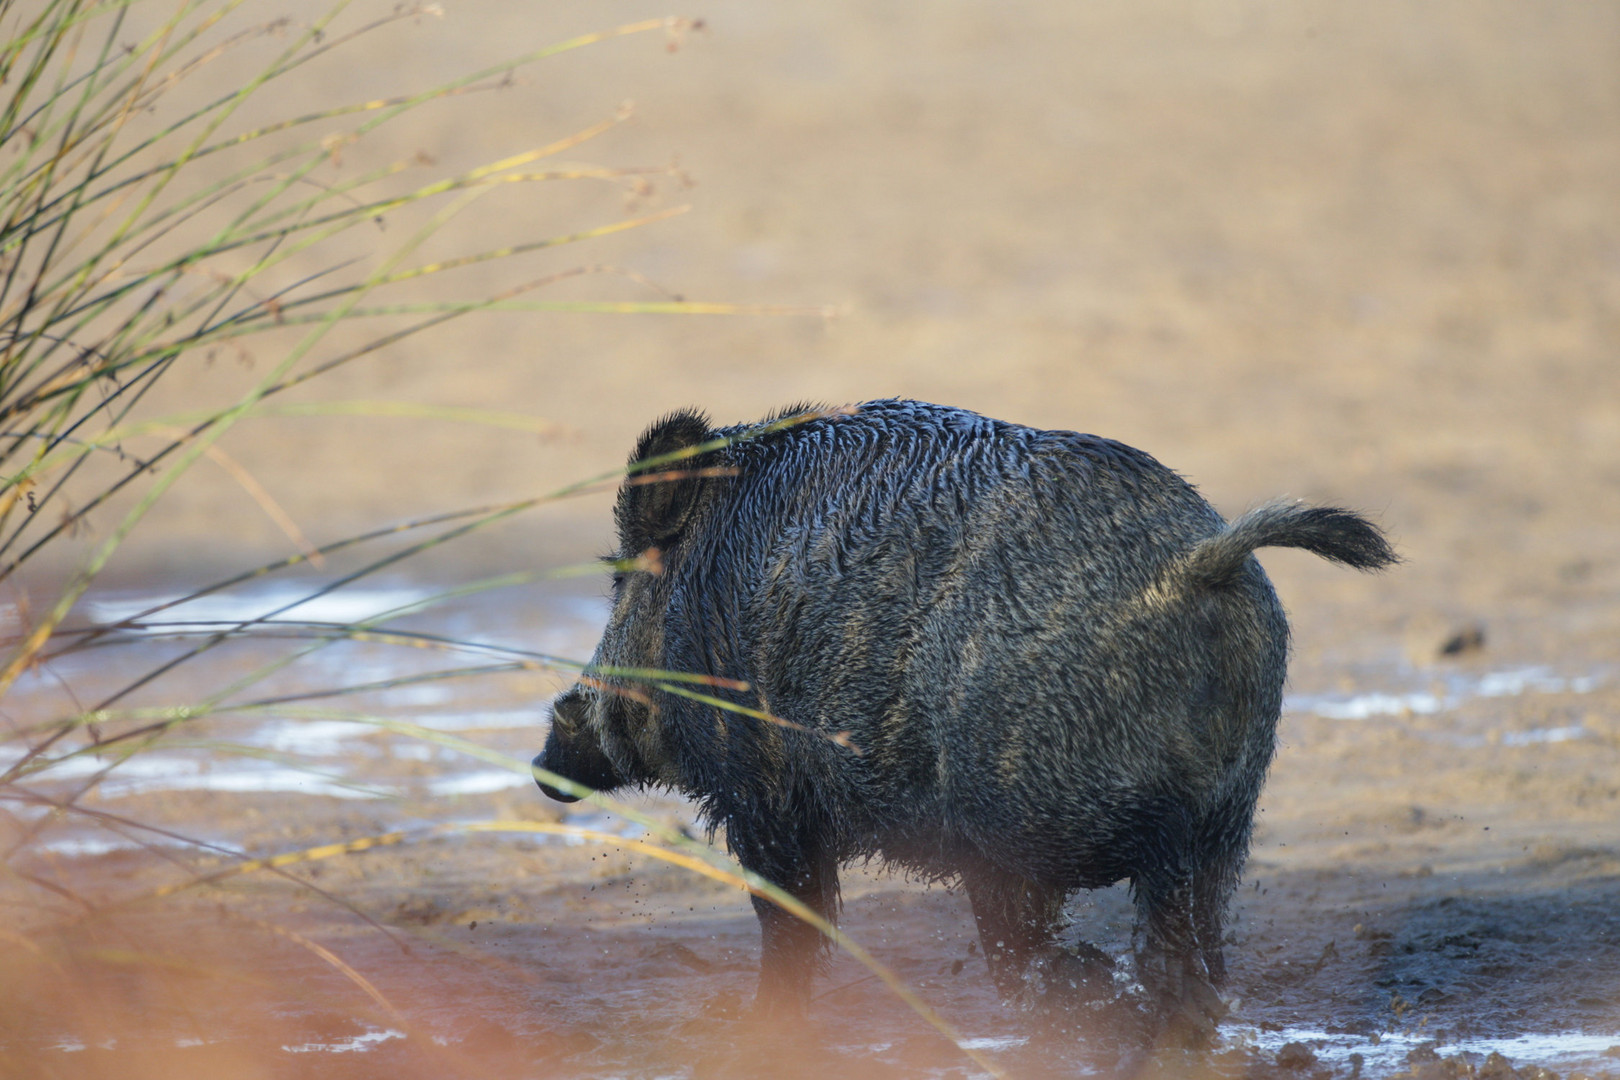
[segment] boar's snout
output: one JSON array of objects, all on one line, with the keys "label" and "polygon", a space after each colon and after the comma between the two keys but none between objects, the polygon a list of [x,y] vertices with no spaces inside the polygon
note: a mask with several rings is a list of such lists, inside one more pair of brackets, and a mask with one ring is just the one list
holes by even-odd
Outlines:
[{"label": "boar's snout", "polygon": [[[542,792],[551,799],[564,803],[570,803],[579,801],[579,796],[567,793],[555,787],[536,777],[537,784]],[[554,773],[558,771],[548,763],[548,758],[554,758],[551,745],[555,741],[554,737],[548,739],[547,747],[538,755],[532,759],[532,767]]]},{"label": "boar's snout", "polygon": [[[588,724],[588,705],[579,689],[575,687],[561,695],[554,701],[551,730],[544,748],[531,762],[534,767],[595,790],[610,791],[624,783],[603,751],[597,737]],[[557,801],[567,803],[578,801],[580,796],[556,788],[537,775],[536,782],[544,794]]]}]

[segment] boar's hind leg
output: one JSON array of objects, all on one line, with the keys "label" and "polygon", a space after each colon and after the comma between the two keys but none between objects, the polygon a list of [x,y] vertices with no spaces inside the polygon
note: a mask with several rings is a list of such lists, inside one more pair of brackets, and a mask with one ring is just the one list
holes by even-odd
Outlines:
[{"label": "boar's hind leg", "polygon": [[1053,926],[1061,910],[1064,893],[1028,878],[989,867],[977,867],[962,871],[963,881],[970,900],[982,948],[998,991],[1004,998],[1015,998],[1024,988],[1031,963],[1050,950]]},{"label": "boar's hind leg", "polygon": [[[754,1012],[761,1017],[803,1015],[809,1004],[812,979],[827,941],[818,929],[766,899],[756,896],[751,898],[762,932],[760,981]],[[740,861],[746,867],[783,889],[829,923],[836,919],[838,900],[837,860],[831,854],[811,846],[771,845],[736,850]]]},{"label": "boar's hind leg", "polygon": [[1161,871],[1132,878],[1142,942],[1137,957],[1139,978],[1148,992],[1150,1003],[1159,1018],[1166,1041],[1194,1047],[1206,1045],[1213,1037],[1216,1025],[1226,1010],[1212,983],[1221,973],[1211,971],[1206,958],[1213,952],[1219,965],[1219,940],[1209,943],[1208,950],[1200,940],[1200,930],[1218,933],[1219,919],[1212,920],[1208,893],[1192,873],[1175,874]]},{"label": "boar's hind leg", "polygon": [[1239,878],[1238,855],[1211,860],[1194,880],[1193,910],[1194,928],[1200,950],[1209,979],[1216,986],[1222,986],[1226,980],[1223,940],[1227,908]]}]

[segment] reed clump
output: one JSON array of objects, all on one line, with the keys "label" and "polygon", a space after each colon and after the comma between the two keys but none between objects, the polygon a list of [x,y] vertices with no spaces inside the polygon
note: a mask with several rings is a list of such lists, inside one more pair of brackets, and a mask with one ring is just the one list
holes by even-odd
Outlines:
[{"label": "reed clump", "polygon": [[[248,1021],[275,1007],[232,944],[244,928],[314,956],[362,996],[352,1013],[408,1033],[412,1022],[367,975],[294,927],[251,906],[216,905],[216,920],[176,936],[151,921],[182,896],[225,897],[230,883],[280,876],[334,904],[354,907],[297,872],[338,856],[441,837],[545,832],[625,844],[644,855],[794,908],[796,902],[675,827],[595,796],[596,805],[646,830],[636,841],[565,822],[518,820],[443,823],[293,846],[263,856],[143,818],[99,797],[106,781],[180,738],[214,755],[265,753],[218,737],[220,722],[263,716],[356,723],[532,776],[527,761],[366,707],[367,696],[402,684],[581,670],[559,656],[438,635],[407,621],[428,606],[546,576],[529,572],[482,580],[342,622],[298,618],[295,608],[373,579],[406,560],[554,500],[621,481],[621,470],[512,503],[453,510],[317,546],[221,446],[244,417],[331,413],[396,414],[544,430],[541,419],[402,403],[287,402],[287,392],[447,321],[490,310],[710,314],[826,312],[656,298],[548,301],[545,286],[604,269],[589,263],[565,266],[469,300],[448,300],[421,285],[459,270],[654,224],[687,208],[643,210],[553,236],[468,238],[449,227],[469,204],[498,186],[587,180],[622,183],[640,195],[669,168],[553,164],[626,120],[620,113],[465,170],[434,174],[431,153],[336,169],[368,136],[435,103],[479,93],[553,56],[619,37],[660,34],[674,46],[694,24],[662,17],[575,37],[429,87],[276,117],[276,91],[328,55],[356,54],[387,25],[436,16],[435,4],[403,4],[370,21],[348,19],[341,0],[306,24],[275,17],[256,23],[247,0],[191,0],[166,9],[138,0],[51,0],[32,6],[0,1],[0,477],[0,578],[18,598],[27,572],[74,541],[86,554],[44,604],[17,603],[0,654],[0,899],[11,913],[0,939],[7,977],[0,991],[0,1075],[27,1074],[82,1046],[131,1038],[147,1021],[129,1003],[177,977],[202,980],[240,1008],[248,1034],[209,1060],[222,1073],[248,1069],[277,1035]],[[77,615],[87,592],[135,530],[162,530],[162,497],[205,457],[228,471],[263,507],[294,553],[106,622]],[[408,676],[278,691],[277,677],[320,651],[358,641],[447,659]],[[97,829],[152,856],[140,869],[91,880],[68,871],[41,840],[62,825]],[[247,615],[207,620],[174,609],[313,565],[321,579],[284,603]],[[207,690],[164,699],[165,679],[244,639],[263,646]],[[251,346],[256,361],[226,400],[185,402],[184,391],[199,368]],[[866,953],[821,924],[943,1031],[943,1022]],[[39,710],[38,684],[58,678],[73,708]],[[423,1076],[461,1068],[423,1038]],[[674,671],[626,674],[677,690],[694,678]],[[77,687],[58,673],[79,662],[108,676]],[[119,649],[153,659],[97,666]],[[144,1062],[161,1073],[175,1046]]]}]

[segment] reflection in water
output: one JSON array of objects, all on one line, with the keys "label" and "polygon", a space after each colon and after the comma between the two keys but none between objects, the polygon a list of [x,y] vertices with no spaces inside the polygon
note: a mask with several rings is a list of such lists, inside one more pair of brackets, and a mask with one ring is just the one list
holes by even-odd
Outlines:
[{"label": "reflection in water", "polygon": [[84,754],[55,763],[29,777],[30,784],[50,786],[83,779],[108,771],[97,787],[104,799],[161,791],[282,792],[347,798],[375,798],[388,793],[355,780],[345,773],[252,760],[222,760],[207,752],[183,753],[149,751],[124,758],[115,755]]},{"label": "reflection in water", "polygon": [[[498,663],[512,655],[587,656],[606,614],[601,599],[587,596],[537,596],[511,590],[457,597],[441,606],[423,605],[441,591],[408,584],[342,588],[311,598],[317,584],[271,584],[179,602],[185,593],[91,593],[82,608],[92,625],[113,626],[165,604],[174,604],[88,649],[66,653],[23,674],[6,700],[17,728],[70,720],[222,630],[269,617],[263,625],[284,635],[300,624],[353,624],[376,619],[470,647],[416,648],[385,642],[316,642],[306,637],[238,639],[117,702],[120,708],[178,704],[204,697],[237,676],[244,663],[269,672],[266,680],[228,700],[238,703],[259,696],[304,700],[305,708],[211,716],[207,741],[178,746],[196,725],[183,725],[140,754],[98,751],[78,733],[53,743],[49,754],[30,763],[26,783],[55,796],[104,773],[96,788],[104,799],[171,791],[303,794],[348,799],[486,794],[531,785],[525,763],[539,742],[548,710],[543,696],[527,707],[459,707],[480,690],[470,679],[387,684],[469,664]],[[523,740],[512,771],[499,770],[448,748],[362,721],[318,715],[322,712],[358,714],[464,736],[506,731]],[[0,770],[23,759],[22,739],[0,745]],[[384,683],[362,695],[319,696],[335,689]],[[275,667],[298,652],[294,663]]]},{"label": "reflection in water", "polygon": [[367,622],[387,613],[417,606],[435,594],[430,590],[406,587],[372,588],[345,588],[311,598],[312,585],[287,583],[268,586],[245,592],[210,594],[180,603],[186,594],[105,593],[89,600],[84,607],[92,623],[114,626],[159,606],[174,604],[137,623],[139,630],[156,633],[178,633],[214,630],[225,624],[267,621],[344,624]]},{"label": "reflection in water", "polygon": [[1285,702],[1285,711],[1308,712],[1327,719],[1340,720],[1360,720],[1379,716],[1428,715],[1453,709],[1472,699],[1514,697],[1529,693],[1552,694],[1589,694],[1604,682],[1601,674],[1567,677],[1554,674],[1547,668],[1536,666],[1489,673],[1480,676],[1451,674],[1444,678],[1444,688],[1405,692],[1375,690],[1353,695],[1290,695]]},{"label": "reflection in water", "polygon": [[532,778],[526,774],[500,769],[485,769],[472,772],[440,777],[429,781],[427,786],[430,794],[440,796],[487,794],[514,788],[526,788],[534,783]]}]

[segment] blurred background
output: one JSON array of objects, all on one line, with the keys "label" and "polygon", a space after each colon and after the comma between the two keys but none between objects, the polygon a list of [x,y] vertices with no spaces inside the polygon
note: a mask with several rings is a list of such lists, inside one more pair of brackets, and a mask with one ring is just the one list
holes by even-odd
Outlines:
[{"label": "blurred background", "polygon": [[[630,1],[353,1],[305,49],[312,57],[247,100],[216,134],[222,140],[299,117],[326,157],[277,197],[352,208],[391,191],[406,201],[254,278],[238,301],[268,330],[182,352],[133,415],[162,423],[105,446],[54,502],[8,476],[13,541],[63,528],[0,592],[0,633],[14,647],[0,708],[0,902],[18,913],[0,991],[0,1075],[301,1075],[318,1050],[333,1076],[669,1075],[732,1052],[730,1021],[751,989],[758,930],[744,894],[612,846],[648,833],[585,802],[565,811],[540,799],[524,764],[543,742],[548,701],[589,654],[606,612],[596,556],[611,547],[611,481],[389,564],[418,529],[165,609],[219,578],[367,531],[474,506],[538,497],[620,468],[640,431],[668,410],[696,405],[726,425],[794,404],[913,397],[1126,441],[1182,472],[1226,515],[1283,495],[1366,510],[1390,532],[1406,564],[1370,579],[1293,550],[1262,553],[1296,631],[1289,697],[1231,940],[1234,1047],[1307,1039],[1354,1075],[1391,1076],[1444,1034],[1566,1070],[1564,1035],[1596,1076],[1620,1050],[1620,844],[1620,3],[1606,0],[1383,2],[828,0],[814,5],[705,0],[676,13]],[[54,639],[25,640],[55,595],[136,504],[128,492],[73,517],[134,465],[271,376],[305,332],[297,295],[547,240],[552,244],[396,281],[320,340],[294,374],[361,352],[245,416],[141,520]],[[983,979],[964,897],[867,871],[845,874],[845,925],[986,1047],[1014,1052],[1024,1035]],[[201,62],[128,122],[133,137],[235,92],[328,13],[325,1],[254,0],[187,45]],[[958,1052],[896,1037],[917,1024],[845,957],[815,1008],[844,1048],[803,1075],[953,1076]],[[185,191],[207,191],[247,161],[269,164],[128,264],[188,250],[287,172],[275,134],[186,163]],[[177,308],[294,245],[274,230],[161,280]],[[423,186],[545,147],[426,233],[461,191],[426,197]],[[1119,888],[1076,917],[1087,938],[1129,953],[1130,902]],[[582,34],[672,14],[691,17],[512,68],[502,62]],[[525,286],[516,309],[476,312],[371,349],[436,306],[476,302]],[[427,91],[481,70],[488,74],[354,138],[382,110],[332,110]],[[177,5],[96,9],[119,43],[153,32]],[[701,831],[690,803],[655,795],[635,804],[667,825]],[[14,461],[62,425],[48,417],[10,443]],[[239,978],[174,982],[175,957]],[[0,2],[0,32],[10,36],[31,9]],[[281,873],[238,859],[301,852]],[[80,405],[115,412],[130,384]]]},{"label": "blurred background", "polygon": [[[832,308],[835,315],[618,315],[516,312],[476,314],[376,353],[309,384],[304,399],[416,402],[526,413],[556,425],[548,435],[395,416],[250,419],[221,443],[316,543],[416,514],[541,493],[621,464],[639,431],[665,410],[696,404],[727,424],[797,401],[841,403],[894,395],[951,403],[1024,424],[1089,431],[1140,446],[1185,474],[1227,515],[1276,494],[1345,501],[1379,515],[1411,560],[1398,588],[1458,606],[1503,604],[1564,587],[1616,589],[1620,491],[1620,4],[1261,4],[1231,0],[1066,4],[832,2],[790,6],[708,0],[697,32],[610,40],[519,71],[499,88],[435,104],[337,151],[319,180],[335,184],[376,162],[415,159],[430,177],[553,141],[618,114],[627,121],[550,161],[654,169],[644,179],[507,185],[471,206],[423,250],[430,256],[558,235],[690,204],[690,211],[645,227],[443,275],[423,295],[472,299],[554,271],[597,269],[534,294],[552,300],[710,300]],[[569,36],[663,13],[633,3],[446,1],[440,11],[390,26],[309,65],[252,108],[275,118],[424,87]],[[114,581],[184,578],[290,552],[290,544],[230,474],[202,462],[108,567]],[[457,562],[525,569],[594,555],[610,543],[606,496],[546,506],[454,549]],[[171,408],[262,370],[263,358],[225,353],[168,381]],[[286,2],[251,12],[309,20],[325,7]],[[355,3],[335,30],[384,15],[386,5]],[[378,251],[405,236],[393,225],[377,234]],[[82,546],[117,518],[94,516]]]}]

